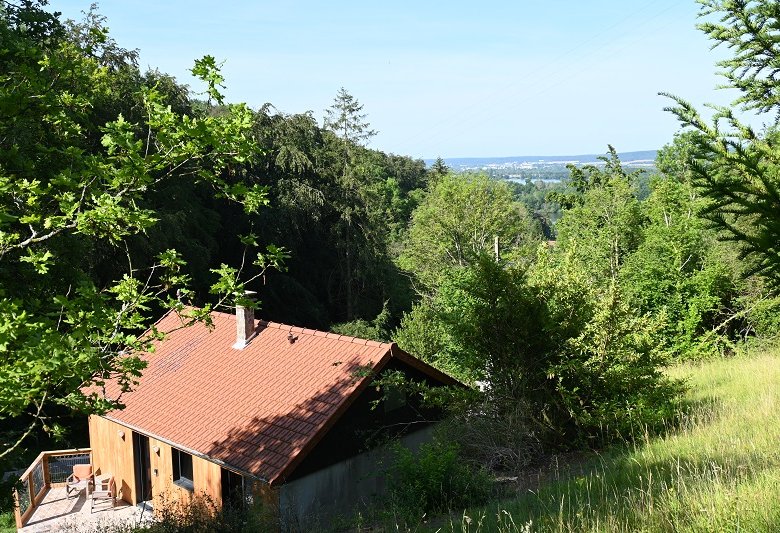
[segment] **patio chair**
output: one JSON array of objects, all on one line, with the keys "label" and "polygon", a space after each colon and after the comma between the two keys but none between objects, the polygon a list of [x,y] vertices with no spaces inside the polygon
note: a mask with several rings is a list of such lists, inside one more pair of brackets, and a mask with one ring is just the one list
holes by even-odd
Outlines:
[{"label": "patio chair", "polygon": [[93,490],[91,496],[90,513],[92,513],[96,503],[110,501],[112,509],[116,504],[116,484],[114,478],[111,474],[106,474],[97,479]]},{"label": "patio chair", "polygon": [[93,479],[92,466],[89,464],[75,464],[73,467],[73,472],[66,479],[66,491],[67,499],[70,499],[72,493],[79,494],[82,490],[86,490],[86,494],[90,495],[90,490],[93,485]]}]

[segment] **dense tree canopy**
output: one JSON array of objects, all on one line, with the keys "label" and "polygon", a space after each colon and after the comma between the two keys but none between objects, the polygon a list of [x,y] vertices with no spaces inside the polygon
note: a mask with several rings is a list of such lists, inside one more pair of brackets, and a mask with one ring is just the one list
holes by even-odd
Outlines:
[{"label": "dense tree canopy", "polygon": [[571,185],[575,193],[561,197],[562,206],[569,208],[556,226],[558,234],[558,245],[580,259],[581,268],[590,273],[594,284],[600,284],[606,279],[615,279],[627,255],[634,251],[641,240],[641,230],[643,219],[638,198],[632,182],[632,177],[624,171],[615,151],[610,146],[610,154],[603,169],[594,166],[581,169],[573,168]]},{"label": "dense tree canopy", "polygon": [[463,268],[471,264],[485,251],[493,251],[496,238],[504,255],[508,257],[519,256],[522,245],[530,245],[532,250],[541,237],[528,215],[524,206],[514,200],[511,189],[505,182],[494,181],[483,175],[457,175],[450,174],[439,177],[432,183],[430,191],[421,204],[414,212],[399,260],[400,266],[413,274],[420,284],[419,291],[434,291],[454,270]]},{"label": "dense tree canopy", "polygon": [[[174,250],[158,250],[155,257],[138,257],[129,249],[129,238],[147,231],[159,220],[145,199],[172,181],[187,180],[195,186],[207,186],[213,194],[241,203],[249,214],[267,203],[264,188],[247,183],[243,165],[258,150],[250,135],[252,113],[243,105],[227,106],[219,116],[179,114],[168,104],[164,87],[146,83],[137,73],[134,53],[121,50],[107,35],[99,17],[90,17],[85,25],[64,25],[33,3],[18,5],[7,3],[0,19],[2,39],[0,89],[0,306],[3,360],[0,369],[0,417],[32,416],[32,426],[47,419],[47,403],[97,412],[121,404],[121,399],[79,393],[83,386],[113,377],[129,387],[143,365],[136,355],[157,333],[139,337],[149,323],[151,309],[158,306],[181,308],[188,295],[188,277],[180,271],[184,263]],[[101,260],[94,252],[124,256],[122,273],[101,271]],[[238,287],[237,271],[223,267],[218,289],[225,295]],[[216,72],[207,58],[195,68],[208,81]],[[120,102],[120,96],[132,93],[130,101]]]},{"label": "dense tree canopy", "polygon": [[[34,2],[4,3],[0,21],[0,250],[0,349],[5,354],[0,369],[0,416],[6,429],[2,453],[13,449],[22,423],[31,431],[40,423],[58,434],[55,414],[63,408],[93,413],[121,405],[121,398],[105,398],[97,387],[82,395],[83,386],[117,378],[129,388],[144,366],[137,354],[163,333],[147,329],[164,309],[173,308],[187,314],[186,302],[198,303],[204,310],[184,321],[207,319],[207,310],[241,293],[251,280],[266,302],[266,317],[323,328],[346,317],[371,319],[384,308],[400,311],[412,295],[391,260],[391,249],[416,203],[415,192],[427,182],[423,162],[369,150],[359,144],[351,122],[342,138],[319,126],[310,113],[291,115],[275,113],[270,105],[254,112],[244,105],[226,104],[220,90],[224,81],[212,56],[196,61],[192,71],[204,85],[203,102],[164,73],[138,71],[135,52],[123,49],[108,36],[102,17],[92,10],[83,22],[66,24]],[[350,268],[344,269],[344,253],[352,257]],[[289,275],[280,267],[283,259],[289,259]],[[345,222],[352,228],[348,241],[344,236]],[[258,245],[264,252],[247,256]]]}]

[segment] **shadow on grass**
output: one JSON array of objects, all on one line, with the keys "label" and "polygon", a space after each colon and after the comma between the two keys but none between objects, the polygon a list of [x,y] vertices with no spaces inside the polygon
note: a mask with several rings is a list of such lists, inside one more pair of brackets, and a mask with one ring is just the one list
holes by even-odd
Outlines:
[{"label": "shadow on grass", "polygon": [[[748,449],[706,452],[694,444],[661,450],[651,445],[643,447],[625,447],[594,456],[578,464],[567,465],[534,490],[527,490],[511,499],[466,512],[472,520],[481,520],[480,531],[696,531],[731,530],[773,531],[771,524],[777,512],[762,508],[753,501],[735,496],[740,486],[748,486],[766,474],[770,476],[777,471],[777,465],[763,455]],[[453,531],[476,531],[460,522],[451,525]],[[511,527],[506,525],[511,518]]]},{"label": "shadow on grass", "polygon": [[517,523],[532,523],[535,530],[591,531],[603,529],[611,531],[633,531],[648,528],[660,530],[677,531],[689,524],[691,511],[682,501],[689,496],[718,490],[719,486],[729,486],[749,482],[771,466],[754,454],[747,453],[723,454],[643,460],[636,452],[625,450],[607,454],[590,461],[589,466],[580,474],[545,485],[537,491],[529,491],[515,500],[504,502],[494,509],[482,511],[495,515],[498,509],[509,511]]},{"label": "shadow on grass", "polygon": [[[772,531],[770,525],[774,511],[760,509],[753,503],[747,503],[751,516],[743,516],[745,509],[734,495],[740,486],[748,486],[766,474],[775,475],[777,465],[748,446],[725,450],[704,445],[704,441],[692,437],[686,441],[686,432],[719,421],[723,415],[723,402],[714,396],[684,402],[680,415],[663,430],[666,439],[646,435],[635,443],[611,448],[603,453],[582,454],[559,465],[553,464],[543,476],[538,476],[536,485],[519,483],[514,497],[455,515],[443,531],[638,531],[718,530],[739,528],[752,522],[757,531]],[[728,510],[714,510],[707,516],[702,507],[713,508],[719,505],[727,506]]]},{"label": "shadow on grass", "polygon": [[707,397],[693,399],[687,397],[681,400],[678,415],[670,422],[668,427],[662,434],[663,436],[701,425],[713,423],[720,419],[722,413],[723,403],[721,399],[714,396],[705,396]]}]

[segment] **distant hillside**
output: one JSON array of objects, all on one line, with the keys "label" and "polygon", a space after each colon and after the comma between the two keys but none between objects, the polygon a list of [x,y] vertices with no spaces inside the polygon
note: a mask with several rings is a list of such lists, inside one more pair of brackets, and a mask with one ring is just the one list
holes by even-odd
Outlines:
[{"label": "distant hillside", "polygon": [[[564,165],[568,163],[581,164],[599,163],[599,157],[605,154],[589,154],[585,155],[543,156],[476,157],[444,158],[445,163],[454,170],[459,170],[524,166]],[[645,150],[619,153],[619,157],[624,164],[631,166],[653,166],[657,152],[656,150]],[[430,166],[436,159],[424,159],[426,164]]]}]

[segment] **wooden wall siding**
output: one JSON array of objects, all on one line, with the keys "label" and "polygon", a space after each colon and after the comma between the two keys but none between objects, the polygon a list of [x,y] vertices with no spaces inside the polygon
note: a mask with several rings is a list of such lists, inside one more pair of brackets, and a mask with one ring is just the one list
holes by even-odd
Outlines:
[{"label": "wooden wall siding", "polygon": [[[206,495],[218,506],[222,504],[221,469],[220,465],[193,455],[194,492],[173,484],[172,447],[168,444],[150,437],[149,442],[153,505],[187,504],[194,495]],[[120,492],[119,497],[129,503],[135,503],[135,475],[132,436],[132,430],[115,422],[94,415],[89,418],[90,441],[92,449],[93,465],[98,475],[113,474]],[[279,490],[256,480],[252,486],[256,504],[260,504],[264,509],[279,509]],[[118,435],[120,431],[124,432],[123,438]]]},{"label": "wooden wall siding", "polygon": [[193,473],[195,489],[196,494],[206,493],[218,506],[222,504],[221,467],[217,464],[198,457],[193,457]]},{"label": "wooden wall siding", "polygon": [[178,488],[172,484],[172,478],[171,447],[167,444],[155,439],[149,438],[149,444],[151,459],[150,463],[151,471],[152,496],[155,508],[160,503],[166,500],[175,499],[178,495]]},{"label": "wooden wall siding", "polygon": [[[149,443],[151,453],[152,485],[152,493],[155,507],[158,503],[166,505],[179,503],[186,504],[195,495],[207,495],[216,505],[221,505],[221,466],[193,455],[193,463],[194,491],[187,490],[173,483],[172,446],[151,437]],[[159,448],[159,452],[154,451],[155,447]]]},{"label": "wooden wall siding", "polygon": [[[128,428],[114,422],[92,414],[89,418],[89,431],[93,465],[96,475],[112,474],[115,479],[120,498],[129,503],[134,503],[135,491],[135,478],[133,456],[132,431]],[[124,437],[120,437],[119,431],[124,433]]]}]

